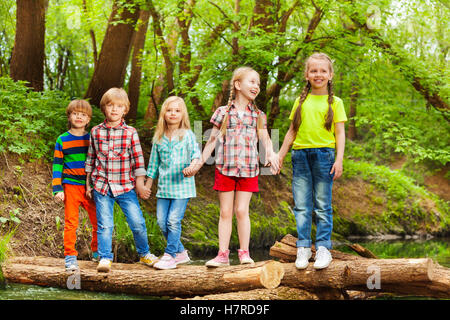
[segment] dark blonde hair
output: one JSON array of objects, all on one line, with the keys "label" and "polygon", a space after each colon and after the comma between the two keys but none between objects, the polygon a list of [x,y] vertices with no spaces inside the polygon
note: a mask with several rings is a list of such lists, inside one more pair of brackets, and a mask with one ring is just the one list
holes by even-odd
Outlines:
[{"label": "dark blonde hair", "polygon": [[176,134],[178,134],[180,142],[183,139],[185,131],[190,129],[190,124],[188,112],[186,105],[184,101],[181,97],[175,96],[170,96],[163,102],[160,113],[158,121],[153,138],[153,143],[159,143],[168,127],[165,119],[165,115],[169,106],[173,104],[177,104],[182,110],[182,116],[180,124]]},{"label": "dark blonde hair", "polygon": [[[220,132],[225,136],[229,118],[229,112],[233,101],[236,97],[236,93],[235,84],[236,81],[241,81],[245,76],[247,74],[251,72],[255,72],[259,75],[255,70],[250,67],[245,67],[240,67],[234,70],[230,84],[230,93],[225,114],[220,128]],[[258,115],[257,120],[257,127],[258,131],[264,127],[263,118],[261,112],[252,100],[253,105],[255,108]]]},{"label": "dark blonde hair", "polygon": [[[70,102],[66,109],[66,113],[68,120],[68,127],[69,131],[71,128],[71,124],[69,119],[70,115],[74,112],[82,112],[88,115],[89,119],[89,121],[92,117],[92,108],[89,102],[85,100],[79,99],[77,99]],[[86,129],[88,127],[89,123],[89,122],[86,125]]]},{"label": "dark blonde hair", "polygon": [[113,87],[106,91],[102,97],[100,103],[100,107],[101,111],[105,114],[105,106],[112,101],[117,100],[123,102],[126,108],[125,109],[124,115],[127,114],[130,108],[130,102],[128,96],[126,92],[123,88],[119,88]]},{"label": "dark blonde hair", "polygon": [[[334,113],[332,109],[332,104],[334,100],[333,95],[334,97],[333,88],[333,84],[330,79],[327,84],[328,96],[328,104],[329,108],[324,120],[324,126],[326,130],[331,131],[332,126],[333,122]],[[306,99],[311,87],[309,80],[303,89],[299,100],[299,104],[295,112],[293,119],[293,128],[296,133],[301,125],[301,108],[303,103]],[[313,59],[324,60],[328,62],[329,68],[330,73],[333,74],[334,72],[332,61],[330,57],[324,53],[314,53],[306,60],[305,65],[305,78],[309,68],[309,62]]]}]

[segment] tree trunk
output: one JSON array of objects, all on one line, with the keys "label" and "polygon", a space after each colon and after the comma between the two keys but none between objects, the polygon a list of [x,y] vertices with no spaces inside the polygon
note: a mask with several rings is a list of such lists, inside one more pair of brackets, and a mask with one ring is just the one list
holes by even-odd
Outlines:
[{"label": "tree trunk", "polygon": [[349,140],[356,140],[357,138],[357,133],[356,126],[354,118],[356,116],[357,110],[358,88],[359,90],[358,86],[354,80],[351,87],[350,102],[349,122],[347,136]]},{"label": "tree trunk", "polygon": [[44,82],[43,78],[44,74],[45,38],[45,12],[48,4],[48,0],[17,0],[16,19],[16,30],[15,41],[10,66],[10,74],[12,79],[16,81],[21,80],[28,82],[27,86],[31,87],[36,91],[42,91],[44,87]]},{"label": "tree trunk", "polygon": [[263,288],[275,288],[280,284],[284,271],[282,264],[274,261],[259,262],[253,265],[242,265],[211,269],[204,266],[183,266],[170,270],[158,270],[137,264],[131,264],[113,263],[111,271],[107,273],[98,273],[96,269],[97,263],[86,261],[78,261],[80,273],[70,274],[65,271],[63,259],[44,257],[16,257],[7,261],[2,268],[5,278],[10,282],[68,288],[68,282],[74,281],[79,283],[81,289],[102,292],[118,292],[130,294],[140,294],[158,296],[190,296],[230,292]]},{"label": "tree trunk", "polygon": [[134,7],[134,11],[130,11],[129,5],[134,5],[134,0],[126,0],[125,3],[128,7],[116,0],[113,5],[113,7],[97,64],[95,69],[85,97],[90,99],[90,103],[94,105],[99,106],[102,95],[109,89],[113,87],[123,87],[124,79],[134,36],[134,28],[139,15],[138,7]]},{"label": "tree trunk", "polygon": [[143,53],[150,14],[149,10],[141,10],[139,18],[140,24],[139,28],[136,33],[133,44],[133,53],[132,58],[131,73],[128,86],[128,92],[130,103],[130,110],[125,119],[129,122],[134,122],[136,121],[138,106],[140,90],[141,79],[142,73],[142,57]]}]

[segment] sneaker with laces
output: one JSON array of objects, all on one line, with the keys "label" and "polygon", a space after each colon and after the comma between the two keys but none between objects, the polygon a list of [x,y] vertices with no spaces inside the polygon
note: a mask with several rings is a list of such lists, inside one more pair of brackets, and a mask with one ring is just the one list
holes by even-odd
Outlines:
[{"label": "sneaker with laces", "polygon": [[181,252],[176,254],[175,260],[177,265],[180,264],[182,264],[190,262],[190,259],[187,250],[185,250]]},{"label": "sneaker with laces", "polygon": [[238,249],[238,255],[240,262],[240,264],[253,264],[254,262],[254,260],[250,258],[249,251],[250,250],[244,250]]},{"label": "sneaker with laces", "polygon": [[305,247],[298,247],[297,250],[297,257],[295,263],[296,268],[299,269],[303,269],[307,268],[309,260],[310,259],[312,255],[311,250],[311,248]]},{"label": "sneaker with laces", "polygon": [[99,263],[97,267],[97,271],[100,272],[109,272],[111,268],[112,261],[108,259],[102,258]]},{"label": "sneaker with laces", "polygon": [[319,246],[315,256],[315,262],[313,266],[316,269],[323,269],[327,267],[328,267],[332,260],[332,258],[331,254],[328,249],[323,246]]},{"label": "sneaker with laces", "polygon": [[177,267],[176,259],[169,254],[168,253],[164,253],[164,255],[152,266],[156,269],[160,269],[162,270],[169,269],[173,269]]},{"label": "sneaker with laces", "polygon": [[205,265],[208,267],[221,267],[228,266],[230,265],[229,260],[229,250],[225,250],[227,251],[219,251],[217,256],[213,259],[206,262]]},{"label": "sneaker with laces", "polygon": [[141,256],[139,261],[140,263],[151,267],[158,261],[158,257],[157,257],[149,252],[145,256]]}]

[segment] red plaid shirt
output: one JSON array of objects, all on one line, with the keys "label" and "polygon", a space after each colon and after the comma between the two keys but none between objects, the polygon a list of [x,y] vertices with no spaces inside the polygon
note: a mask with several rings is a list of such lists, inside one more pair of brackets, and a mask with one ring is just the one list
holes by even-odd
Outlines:
[{"label": "red plaid shirt", "polygon": [[106,121],[92,128],[91,132],[90,141],[85,167],[87,173],[92,172],[91,176],[94,189],[103,195],[107,194],[109,187],[114,197],[130,191],[135,187],[135,177],[140,176],[145,176],[146,172],[143,154],[136,128],[126,125],[124,121],[114,128],[107,126]]},{"label": "red plaid shirt", "polygon": [[[220,173],[227,176],[244,177],[256,177],[259,173],[258,139],[257,130],[257,124],[258,112],[251,102],[247,107],[242,117],[239,117],[238,113],[234,105],[230,107],[226,134],[224,137],[220,136],[218,140],[218,144],[215,155],[216,161],[216,167]],[[222,106],[217,109],[211,118],[210,122],[220,128],[224,117],[227,110],[227,106]],[[266,115],[261,111],[259,111],[264,121],[264,128],[267,128]]]}]

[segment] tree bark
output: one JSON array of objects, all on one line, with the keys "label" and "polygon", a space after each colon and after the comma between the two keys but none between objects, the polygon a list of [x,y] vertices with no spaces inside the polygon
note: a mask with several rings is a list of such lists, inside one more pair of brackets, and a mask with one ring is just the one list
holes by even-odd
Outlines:
[{"label": "tree bark", "polygon": [[359,89],[357,84],[356,81],[353,81],[351,86],[350,103],[349,122],[347,136],[349,140],[356,140],[357,138],[357,133],[356,126],[354,118],[356,115],[357,111],[358,89]]},{"label": "tree bark", "polygon": [[[86,290],[104,292],[118,292],[130,294],[138,294],[160,296],[190,296],[230,292],[263,288],[275,288],[280,284],[284,271],[282,264],[275,261],[258,262],[253,265],[242,265],[211,269],[204,266],[183,266],[170,270],[158,270],[137,264],[131,264],[113,263],[111,271],[107,273],[98,273],[96,269],[97,263],[86,261],[78,261],[80,269],[79,282],[81,289]],[[73,274],[67,273],[64,267],[64,260],[46,257],[16,257],[7,261],[2,268],[5,278],[10,282],[67,288],[67,282],[74,278]]]},{"label": "tree bark", "polygon": [[150,14],[149,10],[141,10],[139,17],[140,24],[135,36],[133,44],[133,51],[130,77],[128,85],[128,92],[130,103],[130,110],[126,116],[127,122],[135,122],[136,120],[139,100],[140,88],[142,72],[142,58]]},{"label": "tree bark", "polygon": [[[96,67],[95,66],[94,72],[85,97],[89,99],[91,104],[99,106],[102,95],[109,89],[113,87],[122,87],[124,82],[125,73],[129,58],[134,35],[134,28],[140,12],[136,6],[133,11],[116,0],[113,5],[112,12],[110,16],[108,25]],[[134,0],[126,0],[125,3],[129,6],[134,4]]]},{"label": "tree bark", "polygon": [[42,91],[44,87],[44,79],[45,37],[45,12],[48,4],[48,0],[17,0],[16,17],[16,30],[15,41],[10,64],[10,75],[13,80],[18,81],[20,80],[28,82],[27,86],[31,87],[36,91]]}]

